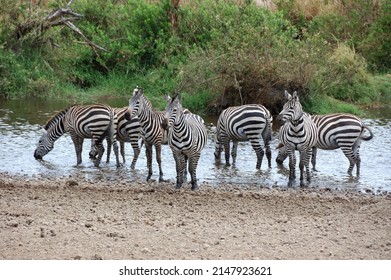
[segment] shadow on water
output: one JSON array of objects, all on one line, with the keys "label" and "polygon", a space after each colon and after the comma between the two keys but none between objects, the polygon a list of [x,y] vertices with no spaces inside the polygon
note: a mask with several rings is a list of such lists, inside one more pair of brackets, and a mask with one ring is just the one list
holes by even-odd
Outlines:
[{"label": "shadow on water", "polygon": [[[40,161],[34,160],[33,153],[41,133],[41,128],[54,113],[70,105],[63,101],[28,101],[23,100],[11,101],[0,100],[0,172],[36,178],[83,178],[92,182],[96,181],[119,182],[129,185],[136,180],[145,180],[147,174],[145,153],[144,149],[141,153],[135,170],[129,169],[133,154],[130,144],[126,143],[126,162],[121,168],[116,168],[113,154],[110,164],[105,162],[105,154],[100,168],[95,168],[93,163],[88,156],[90,140],[85,141],[83,153],[83,163],[76,168],[76,158],[71,138],[66,134],[56,142],[53,150]],[[362,161],[360,178],[347,175],[348,161],[340,150],[328,151],[318,150],[318,171],[313,173],[312,181],[310,186],[315,188],[348,189],[378,193],[391,191],[391,134],[391,107],[368,111],[368,115],[364,122],[370,126],[374,134],[374,138],[370,141],[362,144],[360,149]],[[213,186],[233,184],[243,186],[286,187],[289,173],[287,160],[281,167],[275,163],[277,140],[275,130],[271,144],[273,156],[271,169],[267,167],[266,157],[264,158],[261,170],[255,170],[256,157],[249,143],[239,143],[237,161],[235,166],[226,167],[223,154],[220,164],[215,164],[214,153],[214,126],[217,118],[204,118],[209,129],[209,137],[207,145],[202,153],[197,171],[197,176],[200,184],[205,183]],[[162,154],[164,178],[174,183],[176,178],[174,161],[169,146],[163,146]],[[115,100],[111,106],[126,106],[127,100]],[[158,166],[153,160],[154,180],[158,178]],[[298,166],[295,173],[299,176]],[[296,188],[300,180],[296,179]]]}]

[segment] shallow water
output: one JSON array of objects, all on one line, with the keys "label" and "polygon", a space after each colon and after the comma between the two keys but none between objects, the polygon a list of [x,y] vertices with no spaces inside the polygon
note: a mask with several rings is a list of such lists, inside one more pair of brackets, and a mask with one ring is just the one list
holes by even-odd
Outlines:
[{"label": "shallow water", "polygon": [[[53,150],[40,161],[34,160],[33,153],[41,133],[41,127],[55,112],[68,106],[68,102],[62,101],[15,100],[11,101],[0,100],[0,172],[25,176],[29,178],[72,177],[81,177],[91,181],[102,180],[110,182],[118,180],[131,184],[132,181],[145,179],[147,174],[145,151],[142,150],[135,170],[130,169],[133,152],[129,143],[125,144],[127,161],[122,168],[116,168],[113,153],[109,164],[102,160],[101,168],[95,168],[88,156],[90,141],[85,141],[83,153],[83,163],[76,168],[76,157],[73,144],[67,133],[56,142]],[[347,175],[348,161],[340,150],[328,151],[318,150],[317,165],[318,172],[314,172],[311,187],[337,189],[352,189],[365,192],[383,193],[391,191],[391,107],[368,111],[368,117],[363,121],[370,126],[374,134],[374,138],[370,141],[362,143],[360,151],[362,160],[360,177]],[[288,179],[288,161],[281,167],[274,162],[277,153],[274,149],[277,144],[275,130],[272,145],[272,168],[268,168],[265,156],[260,172],[255,169],[256,157],[249,143],[239,143],[236,167],[226,167],[222,164],[216,164],[214,158],[214,136],[212,128],[215,124],[217,118],[205,118],[209,131],[209,140],[202,154],[197,171],[198,180],[200,185],[204,183],[214,186],[222,184],[238,184],[243,186],[286,187]],[[162,151],[163,170],[165,179],[175,182],[175,165],[169,146],[163,146]],[[127,100],[118,100],[110,102],[112,106],[126,106]],[[153,165],[154,173],[152,179],[158,179],[158,167],[154,160]]]}]

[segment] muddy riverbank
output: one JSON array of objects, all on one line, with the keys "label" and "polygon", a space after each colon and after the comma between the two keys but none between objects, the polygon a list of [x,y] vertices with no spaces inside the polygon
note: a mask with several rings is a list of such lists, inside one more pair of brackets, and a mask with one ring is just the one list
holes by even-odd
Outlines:
[{"label": "muddy riverbank", "polygon": [[198,191],[192,192],[187,185],[179,191],[175,190],[173,183],[106,181],[91,182],[82,178],[38,179],[12,176],[2,172],[0,179],[0,259],[391,259],[391,194],[377,195],[362,193],[356,191],[307,188],[267,188],[247,186],[222,185],[217,188],[203,183]]}]

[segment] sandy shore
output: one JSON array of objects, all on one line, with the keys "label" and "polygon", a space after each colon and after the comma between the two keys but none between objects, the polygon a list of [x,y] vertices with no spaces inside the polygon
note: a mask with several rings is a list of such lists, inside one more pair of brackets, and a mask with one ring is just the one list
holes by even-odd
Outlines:
[{"label": "sandy shore", "polygon": [[376,195],[342,191],[308,189],[259,188],[227,186],[213,187],[203,184],[198,191],[192,192],[187,184],[180,190],[174,190],[174,183],[135,182],[130,185],[123,182],[88,182],[81,179],[65,179],[43,180],[12,177],[6,174],[0,174],[0,259],[289,259],[391,259],[391,194]]}]

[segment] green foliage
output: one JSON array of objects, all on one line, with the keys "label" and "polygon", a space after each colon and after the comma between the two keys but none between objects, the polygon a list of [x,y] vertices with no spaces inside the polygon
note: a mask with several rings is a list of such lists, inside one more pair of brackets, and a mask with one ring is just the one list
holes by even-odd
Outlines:
[{"label": "green foliage", "polygon": [[[390,101],[390,79],[388,74],[391,65],[390,48],[391,1],[372,1],[359,0],[338,2],[315,0],[309,1],[287,0],[276,1],[279,10],[274,11],[258,7],[249,0],[237,5],[235,1],[213,0],[181,1],[178,11],[174,10],[170,0],[152,1],[141,0],[103,1],[75,0],[70,7],[84,18],[74,23],[87,38],[107,51],[95,50],[85,42],[84,38],[69,28],[53,26],[44,34],[40,34],[39,23],[53,8],[64,7],[67,1],[60,0],[38,1],[39,5],[31,1],[10,1],[0,0],[0,95],[7,98],[32,97],[59,97],[75,101],[90,102],[116,98],[125,106],[135,86],[141,86],[156,108],[163,109],[166,105],[162,94],[178,91],[182,93],[184,106],[195,112],[206,111],[218,113],[223,107],[253,102],[264,103],[274,114],[279,112],[283,90],[298,90],[310,112],[343,111],[354,112],[354,104]],[[23,23],[34,23],[32,31],[22,38],[18,38],[18,29]],[[177,29],[171,25],[170,17],[175,11],[178,21]],[[375,71],[381,71],[382,75],[377,75]]]},{"label": "green foliage", "polygon": [[327,57],[325,65],[318,71],[316,78],[313,82],[318,82],[316,88],[319,93],[325,94],[333,97],[337,99],[349,102],[353,102],[362,101],[371,94],[371,76],[367,70],[365,60],[352,49],[345,45],[340,45]]},{"label": "green foliage", "polygon": [[370,25],[369,29],[369,33],[367,37],[361,41],[359,47],[363,54],[363,55],[371,65],[372,67],[381,71],[389,71],[391,68],[391,7],[391,1],[384,1],[376,21]]},{"label": "green foliage", "polygon": [[327,114],[331,112],[342,112],[349,113],[357,115],[361,115],[362,113],[354,104],[341,101],[331,97],[324,95],[317,94],[313,94],[305,99],[302,103],[304,110],[309,113],[314,114]]}]

